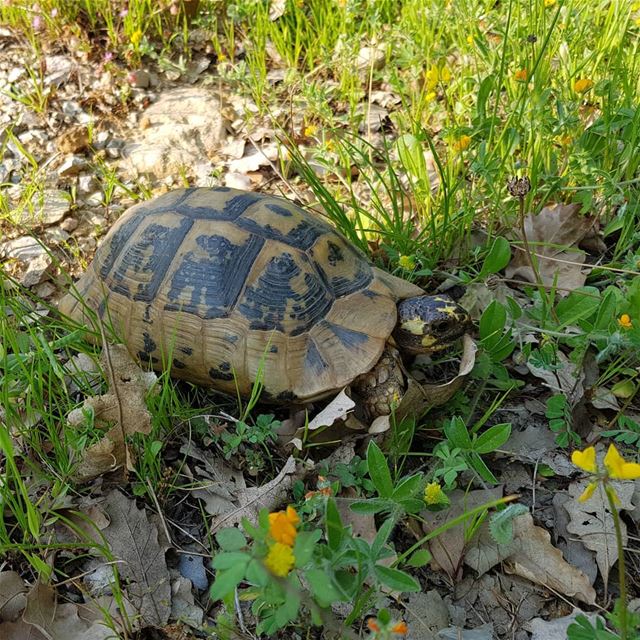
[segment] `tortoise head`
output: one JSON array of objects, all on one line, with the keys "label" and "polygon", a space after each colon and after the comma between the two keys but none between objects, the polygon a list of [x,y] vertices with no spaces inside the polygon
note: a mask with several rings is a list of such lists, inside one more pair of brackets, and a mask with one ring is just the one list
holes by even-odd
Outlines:
[{"label": "tortoise head", "polygon": [[467,311],[447,295],[425,295],[404,299],[398,303],[398,321],[393,334],[396,343],[403,352],[412,354],[431,353],[445,349],[451,346],[456,340],[464,335],[471,325],[471,319]]}]

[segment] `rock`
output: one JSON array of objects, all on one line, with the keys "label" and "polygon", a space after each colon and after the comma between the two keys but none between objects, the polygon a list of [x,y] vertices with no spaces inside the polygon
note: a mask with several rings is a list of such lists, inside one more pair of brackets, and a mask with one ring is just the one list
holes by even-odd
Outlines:
[{"label": "rock", "polygon": [[89,142],[88,130],[86,126],[76,126],[69,129],[56,139],[56,146],[59,151],[65,154],[75,154],[85,149]]},{"label": "rock", "polygon": [[120,148],[111,145],[106,147],[105,151],[107,156],[111,159],[116,159],[120,158],[121,154]]},{"label": "rock", "polygon": [[48,143],[48,137],[43,129],[31,129],[19,135],[18,134],[18,138],[22,144],[26,145],[35,144],[39,145],[43,147]]},{"label": "rock", "polygon": [[224,130],[219,101],[215,92],[203,87],[181,87],[162,94],[157,101],[148,108],[141,119],[140,124],[141,131],[137,138],[127,143],[123,150],[124,161],[122,165],[125,170],[138,175],[142,174],[160,180],[168,176],[174,175],[199,163],[208,162],[220,143]]},{"label": "rock", "polygon": [[27,268],[23,275],[19,278],[21,283],[24,287],[31,287],[39,284],[43,279],[46,273],[52,264],[52,259],[49,254],[43,253],[29,260]]},{"label": "rock", "polygon": [[5,257],[14,259],[27,267],[19,278],[20,283],[26,287],[34,286],[40,283],[45,273],[52,266],[52,259],[45,248],[35,238],[28,236],[23,236],[5,243],[2,247],[2,252]]},{"label": "rock", "polygon": [[59,227],[63,230],[68,232],[72,232],[78,227],[79,223],[76,218],[71,217],[62,221]]},{"label": "rock", "polygon": [[103,202],[103,195],[101,191],[95,191],[88,196],[85,200],[85,203],[87,206],[94,207],[102,206]]},{"label": "rock", "polygon": [[69,210],[71,205],[69,194],[62,190],[51,189],[43,192],[38,192],[32,196],[29,208],[21,212],[17,218],[18,222],[27,226],[35,226],[42,225],[47,226],[55,224],[62,220]]},{"label": "rock", "polygon": [[108,142],[111,137],[111,133],[108,131],[101,131],[96,134],[92,143],[94,148],[98,150],[106,148]]},{"label": "rock", "polygon": [[54,85],[59,86],[67,82],[70,78],[73,72],[77,70],[77,65],[71,57],[60,55],[44,56],[45,68],[47,74],[44,79],[44,85]]},{"label": "rock", "polygon": [[127,80],[131,86],[141,88],[146,88],[150,86],[151,80],[150,74],[146,70],[139,69],[130,72],[127,77]]},{"label": "rock", "polygon": [[88,174],[79,176],[78,180],[77,185],[78,192],[82,194],[91,192],[96,188],[97,182],[94,175]]},{"label": "rock", "polygon": [[384,50],[374,47],[365,47],[360,48],[356,61],[356,67],[360,70],[370,70],[372,63],[374,69],[378,70],[383,68],[386,60],[386,56]]},{"label": "rock", "polygon": [[8,258],[13,258],[21,262],[26,262],[46,252],[40,243],[34,238],[30,236],[21,236],[21,237],[8,241],[1,245],[3,255]]},{"label": "rock", "polygon": [[66,157],[62,164],[58,168],[58,175],[62,177],[68,177],[78,175],[82,169],[86,168],[86,162],[84,158],[76,155],[71,155]]},{"label": "rock", "polygon": [[243,190],[251,190],[251,180],[248,175],[241,173],[234,172],[230,172],[225,175],[224,181],[226,187],[231,188]]},{"label": "rock", "polygon": [[56,244],[60,244],[66,242],[70,239],[69,233],[63,229],[59,227],[53,227],[48,229],[44,233],[44,239],[48,245]]}]

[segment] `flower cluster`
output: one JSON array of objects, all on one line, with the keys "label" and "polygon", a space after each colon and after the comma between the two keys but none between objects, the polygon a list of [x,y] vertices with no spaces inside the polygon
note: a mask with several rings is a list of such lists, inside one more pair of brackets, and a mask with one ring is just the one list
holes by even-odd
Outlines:
[{"label": "flower cluster", "polygon": [[604,458],[604,469],[599,468],[596,458],[596,452],[593,446],[588,447],[582,451],[577,450],[572,453],[572,463],[592,475],[592,480],[578,499],[583,502],[589,499],[593,494],[599,481],[602,481],[617,501],[617,497],[614,490],[607,486],[608,480],[631,480],[640,478],[640,464],[626,461],[618,451],[615,445],[611,444]]},{"label": "flower cluster", "polygon": [[285,511],[274,512],[269,514],[269,533],[271,540],[268,553],[265,562],[266,567],[275,575],[279,577],[286,577],[292,569],[295,563],[293,548],[297,534],[297,525],[301,522],[296,510],[289,505]]},{"label": "flower cluster", "polygon": [[391,634],[400,635],[406,635],[408,631],[407,624],[403,621],[396,622],[391,621],[387,624],[385,624],[380,620],[376,618],[369,618],[367,621],[367,628],[373,633],[372,638],[388,638]]}]

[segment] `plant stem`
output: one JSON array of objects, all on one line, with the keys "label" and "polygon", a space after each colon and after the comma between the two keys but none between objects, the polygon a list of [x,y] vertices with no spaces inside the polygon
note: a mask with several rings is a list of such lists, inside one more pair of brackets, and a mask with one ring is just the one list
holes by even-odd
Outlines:
[{"label": "plant stem", "polygon": [[627,640],[627,605],[626,582],[626,572],[623,543],[619,515],[615,502],[613,490],[605,483],[604,488],[606,493],[614,524],[618,554],[619,589],[620,593],[619,623],[620,639]]}]

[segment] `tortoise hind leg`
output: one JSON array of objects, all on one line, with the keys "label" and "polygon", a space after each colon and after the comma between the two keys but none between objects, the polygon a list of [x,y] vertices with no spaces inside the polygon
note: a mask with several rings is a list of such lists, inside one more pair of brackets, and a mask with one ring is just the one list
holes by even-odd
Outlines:
[{"label": "tortoise hind leg", "polygon": [[400,354],[393,346],[387,344],[377,364],[368,372],[356,378],[352,384],[352,388],[362,401],[362,405],[368,419],[372,420],[381,415],[387,415],[391,413],[393,408],[397,407],[405,389],[405,380],[402,369]]}]

